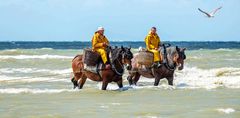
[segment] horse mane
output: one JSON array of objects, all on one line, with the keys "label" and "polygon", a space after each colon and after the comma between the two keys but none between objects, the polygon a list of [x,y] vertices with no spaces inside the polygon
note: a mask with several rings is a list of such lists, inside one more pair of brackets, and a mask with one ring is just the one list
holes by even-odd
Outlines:
[{"label": "horse mane", "polygon": [[112,53],[111,57],[112,55],[112,59],[113,63],[116,59],[118,59],[119,56],[122,50],[121,48],[114,48],[113,50],[112,48],[111,55]]},{"label": "horse mane", "polygon": [[172,46],[165,49],[167,50],[166,53],[172,55],[177,52],[177,50],[175,46]]},{"label": "horse mane", "polygon": [[[167,60],[166,60],[168,64],[168,65],[172,66],[170,65],[174,65],[174,63],[172,59],[174,54],[177,53],[177,47],[173,46],[169,47],[167,47],[166,50],[166,55],[169,55],[170,58],[167,57]],[[169,60],[168,61],[168,59],[169,59]]]}]

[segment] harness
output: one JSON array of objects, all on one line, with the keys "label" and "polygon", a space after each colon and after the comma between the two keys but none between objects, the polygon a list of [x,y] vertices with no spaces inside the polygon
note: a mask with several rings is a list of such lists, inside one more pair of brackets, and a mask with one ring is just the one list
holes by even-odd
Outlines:
[{"label": "harness", "polygon": [[[109,55],[110,61],[110,63],[112,67],[111,69],[119,76],[122,76],[124,72],[124,68],[123,63],[122,65],[118,58],[116,60],[120,65],[123,70],[122,72],[119,72],[115,66],[115,64],[113,62],[111,51]],[[122,53],[122,60],[123,60],[125,55]]]},{"label": "harness", "polygon": [[161,45],[163,46],[164,54],[164,59],[166,60],[166,64],[165,62],[164,65],[168,70],[173,71],[176,69],[176,63],[173,64],[173,66],[170,66],[169,63],[168,56],[167,58],[168,55],[166,51],[166,48],[171,46],[169,43],[166,47],[165,44]]},{"label": "harness", "polygon": [[[123,60],[124,60],[125,56],[125,54],[123,53],[121,53],[122,57],[121,59],[123,59],[121,61],[117,58],[116,60],[113,60],[112,56],[112,52],[110,51],[108,56],[109,56],[110,63],[111,67],[111,70],[119,76],[122,76],[124,73],[124,65],[120,62]],[[114,62],[115,61],[117,62],[115,63],[119,63],[121,68],[123,71],[122,72],[118,71]],[[98,63],[97,68],[97,73],[100,77],[101,79],[102,77],[101,70],[105,70],[103,69],[98,69],[99,65]]]},{"label": "harness", "polygon": [[[116,59],[113,59],[112,55],[113,56],[111,49],[111,47],[108,47],[107,49],[108,55],[108,59],[110,63],[111,67],[111,70],[115,73],[117,74],[115,75],[121,76],[123,75],[125,70],[124,69],[124,65],[126,64],[122,63],[120,63],[124,61],[126,55],[128,58],[128,54],[123,51],[118,53],[120,54],[116,55],[118,56]],[[101,71],[106,69],[100,68],[101,63],[100,65],[99,62],[96,66],[96,75],[97,73],[102,80],[102,73]],[[116,63],[119,63],[120,68],[119,66],[120,72],[116,67]],[[121,55],[122,56],[120,61],[119,56],[117,55]]]}]

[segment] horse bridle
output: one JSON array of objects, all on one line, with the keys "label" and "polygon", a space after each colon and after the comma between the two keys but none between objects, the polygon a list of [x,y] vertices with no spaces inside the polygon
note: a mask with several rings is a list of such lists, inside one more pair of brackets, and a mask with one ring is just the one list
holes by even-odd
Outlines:
[{"label": "horse bridle", "polygon": [[[173,63],[173,67],[172,68],[169,64],[168,55],[166,51],[166,47],[163,43],[164,51],[164,57],[166,61],[166,63],[164,63],[165,66],[168,70],[173,71],[176,69],[176,62]],[[170,45],[166,46],[168,47],[172,46]],[[178,50],[177,52],[179,53]]]},{"label": "horse bridle", "polygon": [[[118,76],[122,76],[124,72],[124,67],[122,63],[120,62],[118,58],[116,60],[120,65],[123,71],[121,72],[120,72],[116,69],[115,64],[114,64],[110,53],[110,60],[112,68],[112,69]],[[121,53],[122,55],[121,61],[123,62],[125,54],[123,53]]]}]

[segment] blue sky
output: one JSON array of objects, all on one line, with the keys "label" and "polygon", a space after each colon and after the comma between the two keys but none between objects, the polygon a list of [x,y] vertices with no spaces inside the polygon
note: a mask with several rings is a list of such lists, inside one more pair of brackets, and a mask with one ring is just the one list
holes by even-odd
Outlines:
[{"label": "blue sky", "polygon": [[[143,41],[150,27],[155,26],[158,28],[158,32],[162,41],[240,41],[240,0],[0,0],[0,41],[90,41],[93,34],[97,27],[101,26],[105,27],[106,31],[105,33],[110,41]],[[224,6],[216,15],[212,20],[207,18],[196,9],[201,8],[207,11],[211,11],[220,6]]]}]

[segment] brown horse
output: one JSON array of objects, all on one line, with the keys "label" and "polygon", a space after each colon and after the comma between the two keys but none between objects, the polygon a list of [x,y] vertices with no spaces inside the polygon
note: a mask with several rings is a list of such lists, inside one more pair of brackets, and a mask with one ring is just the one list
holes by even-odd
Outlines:
[{"label": "brown horse", "polygon": [[95,73],[85,70],[84,71],[83,55],[77,55],[72,61],[72,66],[74,77],[71,79],[75,89],[78,85],[79,90],[80,88],[81,90],[87,78],[91,79],[93,81],[102,81],[102,90],[106,90],[108,83],[112,82],[116,82],[120,89],[121,88],[123,87],[122,80],[122,76],[124,72],[124,65],[126,65],[126,67],[129,71],[131,68],[131,60],[133,57],[133,55],[131,51],[130,52],[131,48],[127,48],[121,47],[122,48],[115,47],[115,49],[110,48],[109,61],[110,59],[111,69],[98,69],[99,73]]},{"label": "brown horse", "polygon": [[[141,75],[147,78],[155,78],[154,86],[158,86],[160,80],[164,78],[165,78],[168,80],[168,84],[173,86],[174,72],[178,66],[178,70],[182,70],[184,67],[184,61],[186,58],[185,52],[184,52],[186,48],[178,48],[177,46],[175,47],[170,47],[166,48],[165,52],[165,56],[163,56],[165,59],[165,63],[163,64],[158,68],[154,68],[142,69],[138,64],[136,61],[137,61],[137,55],[139,54],[134,55],[134,57],[132,60],[132,68],[129,72],[128,81],[130,85],[136,85]],[[163,48],[160,51],[162,55],[164,55]]]}]

